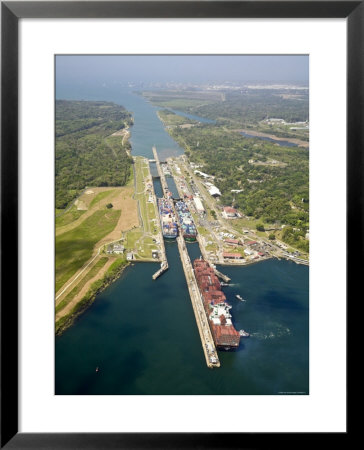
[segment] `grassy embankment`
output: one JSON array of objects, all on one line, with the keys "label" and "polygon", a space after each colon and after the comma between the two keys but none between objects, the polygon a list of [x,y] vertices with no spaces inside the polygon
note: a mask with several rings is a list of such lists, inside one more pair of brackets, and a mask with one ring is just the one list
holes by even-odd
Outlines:
[{"label": "grassy embankment", "polygon": [[157,224],[158,218],[156,208],[154,203],[149,201],[149,197],[151,194],[151,190],[146,185],[153,182],[150,174],[148,161],[144,158],[136,156],[134,165],[135,173],[135,198],[138,202],[141,221],[142,222],[140,227],[128,233],[126,243],[126,248],[135,252],[135,256],[137,260],[147,260],[152,258],[152,250],[157,250],[158,248],[153,242],[153,238],[158,239],[158,231]]},{"label": "grassy embankment", "polygon": [[91,258],[93,253],[95,244],[104,236],[111,232],[115,227],[121,214],[121,210],[109,210],[105,209],[95,211],[91,216],[84,220],[82,224],[75,228],[56,237],[56,292]]},{"label": "grassy embankment", "polygon": [[124,268],[127,264],[124,257],[120,257],[108,269],[103,277],[93,283],[87,293],[72,309],[69,313],[63,316],[58,320],[57,320],[55,328],[56,334],[60,334],[73,323],[76,318],[95,300],[97,294],[103,290],[109,285],[116,279],[117,279]]},{"label": "grassy embankment", "polygon": [[63,298],[61,302],[56,305],[56,314],[68,305],[81,290],[89,280],[90,280],[95,276],[106,263],[110,259],[106,257],[101,257],[91,268],[87,273],[73,289]]}]

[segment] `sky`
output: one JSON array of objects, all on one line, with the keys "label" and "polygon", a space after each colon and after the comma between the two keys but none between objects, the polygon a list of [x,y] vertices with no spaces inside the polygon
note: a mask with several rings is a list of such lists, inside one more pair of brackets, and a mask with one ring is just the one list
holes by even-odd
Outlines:
[{"label": "sky", "polygon": [[255,55],[180,55],[130,55],[126,56],[120,55],[58,55],[56,59],[56,73],[57,81],[70,82],[78,80],[104,82],[143,82],[147,83],[164,82],[198,83],[205,82],[221,82],[225,81],[238,82],[262,82],[266,81],[308,83],[309,75],[309,57],[305,55],[271,55],[267,56]]}]

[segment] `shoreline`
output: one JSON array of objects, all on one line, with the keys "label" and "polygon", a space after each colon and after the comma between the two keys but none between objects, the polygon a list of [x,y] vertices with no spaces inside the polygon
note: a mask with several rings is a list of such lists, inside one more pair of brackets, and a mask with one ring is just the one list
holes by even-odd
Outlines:
[{"label": "shoreline", "polygon": [[[55,322],[55,332],[56,336],[60,335],[67,329],[72,326],[75,321],[94,301],[97,295],[106,289],[110,285],[118,279],[123,272],[124,268],[135,263],[157,263],[160,261],[153,258],[147,258],[139,257],[139,258],[128,261],[124,259],[120,261],[119,266],[113,269],[113,264],[117,263],[117,260],[111,263],[106,272],[102,273],[102,269],[97,273],[84,296],[77,301],[71,310],[71,311],[63,315],[57,320]],[[135,168],[133,168],[134,182],[133,192],[130,197],[134,198],[136,192],[135,179]],[[99,255],[102,247],[105,247],[109,242],[103,243],[105,237],[98,243],[102,243],[102,244],[95,257]],[[149,171],[149,175],[151,179],[151,175]],[[139,223],[141,219],[139,216]],[[110,242],[116,242],[115,240]]]},{"label": "shoreline", "polygon": [[[126,267],[130,266],[130,262],[125,261],[125,264],[121,265],[117,270],[115,274],[112,274],[110,278],[107,273],[101,278],[97,280],[93,283],[88,291],[85,295],[74,307],[70,313],[64,316],[58,320],[55,324],[55,335],[58,336],[62,335],[64,331],[71,327],[77,318],[89,307],[95,302],[96,296],[105,290],[109,286],[119,278],[124,271]],[[93,286],[101,280],[102,285],[95,289]]]}]

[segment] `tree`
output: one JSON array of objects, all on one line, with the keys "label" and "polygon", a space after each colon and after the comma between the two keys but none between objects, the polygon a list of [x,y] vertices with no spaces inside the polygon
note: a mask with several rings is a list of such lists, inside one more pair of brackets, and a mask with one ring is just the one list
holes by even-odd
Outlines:
[{"label": "tree", "polygon": [[270,235],[269,233],[269,239],[271,240],[275,240],[275,236],[272,232]]},{"label": "tree", "polygon": [[258,223],[257,225],[256,223],[256,227],[257,231],[261,231],[264,232],[265,230],[264,225],[262,223]]},{"label": "tree", "polygon": [[106,206],[106,208],[110,209],[114,207],[113,206],[112,203],[108,203]]}]

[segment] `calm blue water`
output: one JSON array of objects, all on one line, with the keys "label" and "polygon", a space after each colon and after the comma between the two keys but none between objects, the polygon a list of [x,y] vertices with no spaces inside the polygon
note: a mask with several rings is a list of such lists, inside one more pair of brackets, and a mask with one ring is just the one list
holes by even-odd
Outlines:
[{"label": "calm blue water", "polygon": [[[233,320],[237,329],[243,328],[251,333],[251,337],[243,340],[237,352],[218,352],[222,366],[214,370],[207,369],[176,243],[167,241],[166,248],[170,269],[156,281],[151,280],[159,265],[153,263],[140,263],[127,267],[120,278],[97,297],[93,305],[61,336],[56,338],[55,383],[55,394],[213,394],[252,394],[309,393],[308,364],[308,333],[309,317],[308,290],[309,272],[307,267],[297,265],[292,262],[272,260],[242,268],[236,267],[219,267],[232,279],[231,285],[223,289],[232,307]],[[109,100],[123,105],[134,113],[135,123],[132,129],[133,154],[152,157],[152,145],[156,145],[161,158],[179,154],[183,151],[169,137],[156,115],[156,109],[126,89],[117,88],[57,87],[57,97],[67,99]],[[200,255],[199,244],[187,245],[192,260]],[[155,180],[156,195],[161,195],[160,183]],[[237,301],[235,294],[241,294],[246,302]],[[95,373],[96,365],[101,369]]]},{"label": "calm blue water", "polygon": [[245,137],[251,138],[258,139],[271,142],[280,145],[278,146],[293,147],[298,147],[298,145],[284,140],[276,140],[268,137],[258,136],[251,135],[244,132],[241,132],[239,133]]},{"label": "calm blue water", "polygon": [[116,85],[112,87],[102,86],[74,86],[57,84],[56,93],[57,99],[64,99],[110,101],[121,105],[134,114],[134,125],[131,129],[131,134],[132,154],[153,158],[152,146],[156,145],[160,159],[163,160],[169,156],[176,156],[183,154],[183,150],[179,146],[169,135],[164,129],[163,125],[157,116],[156,111],[161,108],[152,106],[141,97],[133,93],[131,89]]}]

